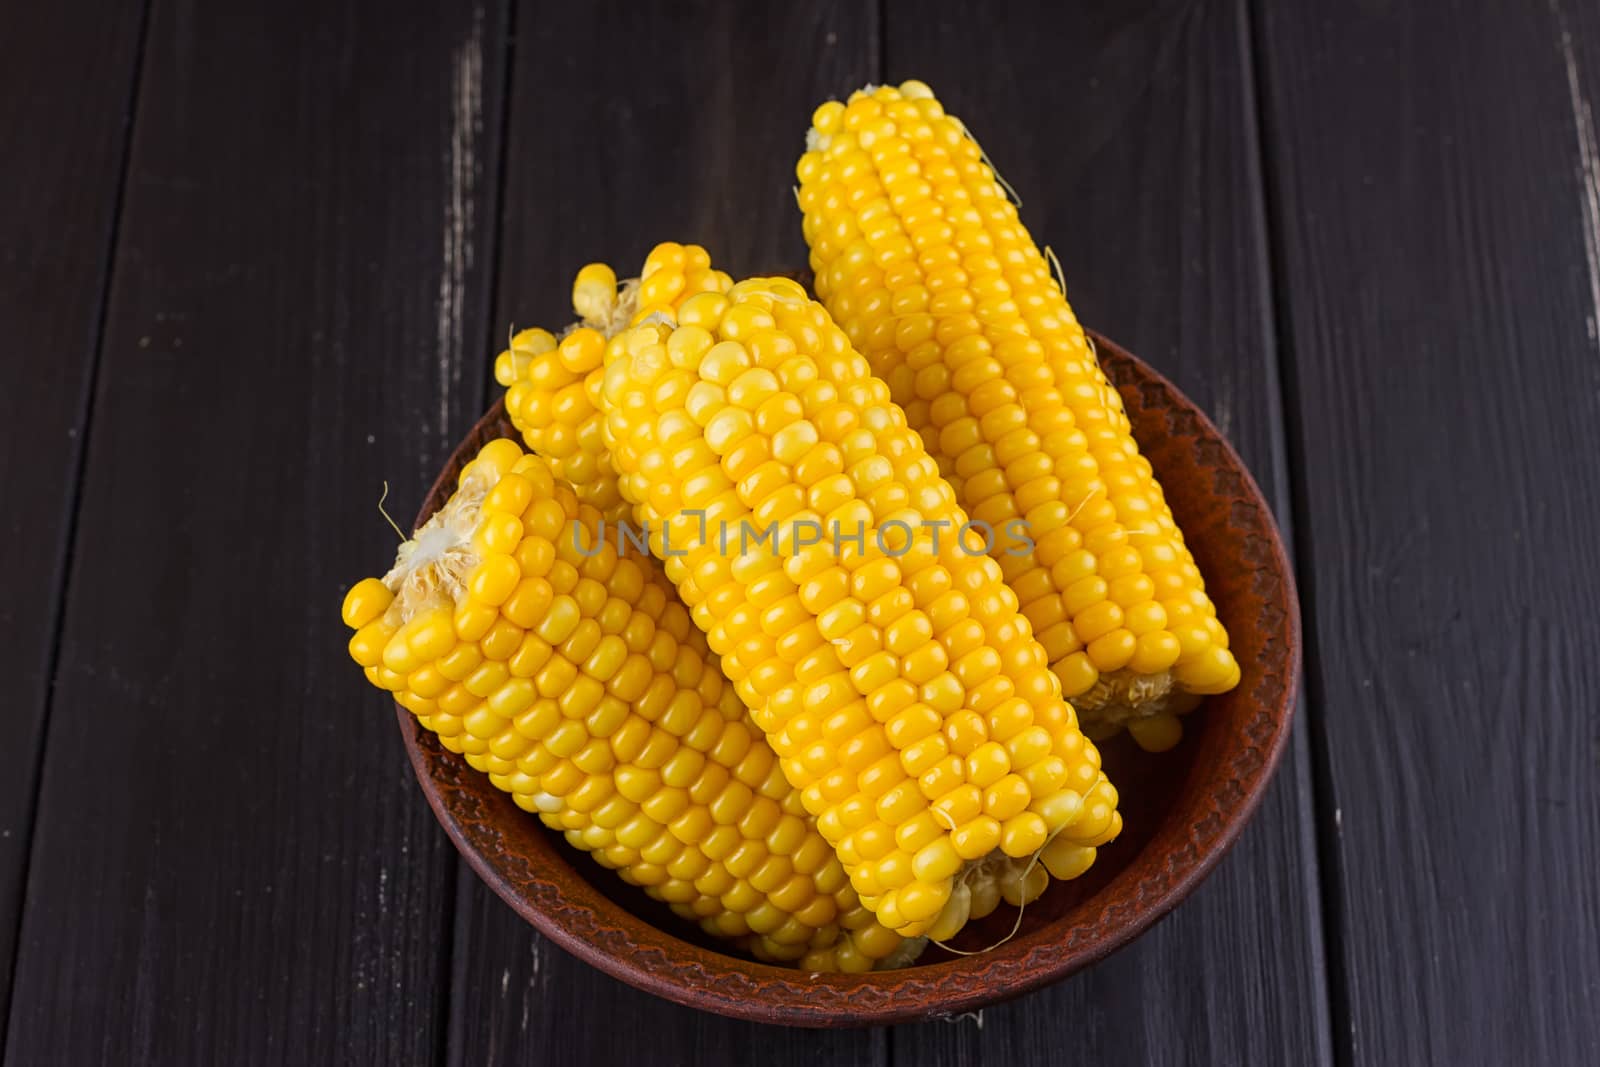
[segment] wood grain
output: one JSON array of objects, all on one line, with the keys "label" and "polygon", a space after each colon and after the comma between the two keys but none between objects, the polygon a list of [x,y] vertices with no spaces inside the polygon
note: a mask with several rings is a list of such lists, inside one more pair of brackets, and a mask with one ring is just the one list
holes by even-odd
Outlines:
[{"label": "wood grain", "polygon": [[[650,247],[663,239],[704,243],[722,268],[737,273],[805,264],[805,249],[792,199],[793,171],[812,109],[827,95],[872,77],[879,49],[873,6],[838,2],[784,6],[651,3],[631,6],[625,15],[586,5],[527,4],[518,9],[500,274],[494,329],[497,342],[510,325],[558,327],[571,319],[570,278],[583,263],[602,258],[624,274],[635,273]],[[461,886],[451,1019],[450,1063],[624,1063],[639,1054],[641,1034],[663,1062],[712,1063],[722,1049],[736,1062],[806,1063],[825,1053],[831,1062],[884,1063],[883,1037],[861,1032],[799,1039],[785,1031],[711,1017],[639,993],[579,963],[545,942],[468,873]],[[604,42],[604,47],[572,48],[573,41]]]},{"label": "wood grain", "polygon": [[0,363],[0,426],[6,427],[8,446],[0,450],[0,497],[12,502],[0,520],[8,554],[24,564],[0,571],[0,677],[8,678],[8,695],[0,705],[0,732],[7,740],[0,761],[0,1042],[8,1005],[15,932],[21,907],[61,590],[74,518],[88,388],[93,378],[141,37],[142,5],[70,0],[57,4],[0,6],[0,101],[30,101],[27,107],[0,106],[0,297],[0,331],[9,353]]},{"label": "wood grain", "polygon": [[1294,432],[1302,472],[1297,512],[1311,637],[1321,649],[1310,673],[1333,806],[1324,829],[1336,837],[1335,910],[1345,1020],[1338,1035],[1344,1059],[1357,1064],[1600,1062],[1600,663],[1591,652],[1599,639],[1600,548],[1593,531],[1600,495],[1600,159],[1592,100],[1600,99],[1600,10],[1562,0],[1545,4],[1348,4],[1316,9],[1260,3],[1255,13],[1265,78],[1276,243],[1287,300]]},{"label": "wood grain", "polygon": [[97,391],[20,947],[6,1064],[426,1063],[440,1048],[454,858],[417,791],[394,734],[392,712],[345,659],[337,606],[349,582],[384,565],[395,541],[373,506],[385,477],[396,486],[391,511],[403,516],[480,400],[499,125],[503,12],[465,5],[275,3],[217,6],[158,2],[152,16]]},{"label": "wood grain", "polygon": [[887,1062],[886,1030],[815,1031],[742,1022],[671,1004],[620,982],[571,957],[510,914],[503,903],[485,889],[473,873],[463,867],[456,943],[472,948],[474,959],[458,962],[452,997],[451,1064],[537,1064],[552,1067],[645,1063],[689,1067],[714,1064],[743,1064],[800,1067],[821,1063],[843,1067],[878,1067]]},{"label": "wood grain", "polygon": [[[1172,377],[1223,428],[1286,517],[1285,464],[1247,43],[1240,6],[1164,3],[1063,5],[1015,15],[996,9],[978,33],[961,4],[891,3],[886,16],[888,79],[921,78],[964,120],[1023,199],[1022,219],[1062,257],[1070,297],[1078,314]],[[1192,898],[1149,934],[1083,976],[975,1018],[894,1030],[892,1053],[899,1063],[1328,1063],[1330,1047],[1306,748],[1302,728],[1264,805],[1232,854]]]},{"label": "wood grain", "polygon": [[[1166,0],[970,10],[946,2],[741,8],[657,3],[633,10],[482,0],[474,5],[152,3],[142,66],[140,5],[0,5],[0,324],[12,357],[0,362],[1,481],[12,566],[0,580],[0,675],[14,681],[0,717],[0,1013],[18,931],[4,1063],[612,1062],[930,1063],[1592,1063],[1600,1059],[1600,626],[1600,547],[1591,532],[1600,480],[1600,12],[1575,2],[1306,5]],[[1060,253],[1078,312],[1172,377],[1219,421],[1286,515],[1291,484],[1311,655],[1309,721],[1255,824],[1207,886],[1150,934],[1084,976],[978,1018],[874,1032],[806,1036],[703,1016],[629,990],[544,943],[458,865],[412,782],[387,709],[339,655],[338,596],[394,547],[372,504],[385,477],[402,516],[487,398],[487,364],[508,326],[565,322],[570,274],[597,256],[629,266],[660,238],[702,239],[735,272],[804,262],[789,173],[812,105],[883,75],[931,81],[1024,195],[1024,219]],[[506,49],[515,57],[501,248],[499,181]]]}]

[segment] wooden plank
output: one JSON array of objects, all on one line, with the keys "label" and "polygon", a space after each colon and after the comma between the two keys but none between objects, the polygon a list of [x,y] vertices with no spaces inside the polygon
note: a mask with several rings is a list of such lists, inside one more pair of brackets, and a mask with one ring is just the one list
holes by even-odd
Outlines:
[{"label": "wooden plank", "polygon": [[[1130,347],[1172,378],[1217,420],[1285,516],[1288,500],[1249,61],[1241,5],[1170,3],[1067,5],[1023,17],[995,8],[977,33],[963,4],[890,3],[886,21],[888,78],[922,77],[971,128],[1023,199],[1022,217],[1036,235],[1060,253],[1074,307],[1085,321]],[[1084,975],[974,1019],[898,1028],[891,1039],[897,1063],[1319,1063],[1331,1058],[1303,721],[1273,788],[1233,853],[1187,903],[1142,939]]]},{"label": "wooden plank", "polygon": [[0,675],[9,680],[8,698],[0,707],[0,728],[7,740],[4,772],[0,774],[0,1022],[7,1014],[15,932],[20,909],[62,582],[75,505],[88,385],[92,378],[141,37],[141,4],[81,2],[0,6],[0,100],[29,103],[0,108],[0,158],[6,161],[0,208],[0,331],[12,356],[0,363],[0,420],[12,445],[0,451],[0,497],[16,503],[0,522],[11,558],[28,563],[0,572]]},{"label": "wooden plank", "polygon": [[[804,267],[805,249],[792,199],[793,171],[811,110],[829,93],[871,77],[877,60],[876,13],[868,6],[834,2],[815,5],[684,5],[657,3],[632,7],[624,20],[587,5],[523,3],[518,11],[496,338],[511,324],[559,326],[571,319],[570,280],[582,263],[601,258],[624,272],[636,270],[650,246],[664,239],[706,244],[722,268],[737,272]],[[823,1055],[830,1062],[883,1064],[886,1052],[881,1032],[807,1036],[703,1014],[642,994],[574,960],[542,939],[464,871],[458,916],[449,1062],[570,1064],[650,1062],[803,1064]],[[601,42],[604,47],[572,48],[570,42]]]},{"label": "wooden plank", "polygon": [[6,1063],[425,1063],[438,1054],[455,860],[415,787],[396,737],[391,704],[372,692],[345,657],[337,609],[344,587],[391,555],[395,541],[374,507],[383,478],[395,482],[394,514],[405,516],[481,398],[505,13],[485,5],[275,2],[218,6],[159,2],[153,11],[100,372],[19,953]]},{"label": "wooden plank", "polygon": [[[833,0],[792,11],[764,11],[755,5],[675,4],[662,0],[630,8],[625,16],[524,0],[519,9],[497,325],[503,331],[507,324],[564,324],[571,319],[570,285],[577,268],[600,257],[621,271],[636,270],[651,246],[668,239],[707,245],[721,269],[737,273],[806,267],[806,254],[793,196],[794,172],[812,109],[838,87],[866,80],[877,64],[877,16],[871,6]],[[603,49],[564,48],[572,40],[604,41]]]},{"label": "wooden plank", "polygon": [[1600,790],[1596,790],[1600,555],[1593,527],[1600,516],[1600,161],[1593,101],[1600,98],[1600,8],[1554,0],[1546,4],[1255,5],[1265,77],[1275,234],[1288,310],[1293,417],[1302,469],[1298,513],[1309,625],[1320,655],[1310,664],[1333,803],[1335,910],[1347,1021],[1338,1035],[1349,1063],[1579,1063],[1600,1061]]},{"label": "wooden plank", "polygon": [[887,1062],[887,1030],[811,1031],[737,1021],[672,1004],[617,981],[571,957],[523,924],[463,865],[457,932],[457,956],[451,1008],[450,1064],[536,1064],[546,1067],[641,1064],[681,1065],[744,1064],[786,1067],[822,1063],[844,1067],[880,1067]]}]

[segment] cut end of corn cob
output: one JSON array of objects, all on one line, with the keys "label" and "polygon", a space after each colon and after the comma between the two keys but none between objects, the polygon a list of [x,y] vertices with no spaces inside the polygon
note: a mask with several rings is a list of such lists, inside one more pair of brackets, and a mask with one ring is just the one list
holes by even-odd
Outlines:
[{"label": "cut end of corn cob", "polygon": [[461,473],[458,490],[402,548],[386,576],[359,581],[344,598],[342,618],[355,632],[348,649],[373,684],[390,692],[448,747],[571,843],[683,916],[761,958],[832,970],[862,970],[913,957],[918,947],[873,921],[742,703],[654,561],[605,543],[599,513],[511,440],[489,442]]},{"label": "cut end of corn cob", "polygon": [[611,342],[624,328],[655,315],[671,315],[682,301],[701,291],[725,291],[733,284],[728,275],[714,269],[703,247],[667,242],[652,248],[638,277],[618,283],[616,272],[603,262],[585,265],[573,280],[572,305],[579,318],[558,336],[540,328],[517,332],[495,362],[496,381],[505,388],[506,413],[530,450],[548,459],[555,474],[571,484],[581,501],[595,507],[608,522],[615,523],[627,517],[628,508],[617,492],[615,474],[600,437],[599,391]]},{"label": "cut end of corn cob", "polygon": [[726,670],[866,904],[884,926],[908,936],[949,937],[1005,900],[1020,907],[1042,893],[1050,876],[1076,878],[1122,827],[1115,790],[1100,771],[1100,755],[1084,735],[998,566],[966,532],[967,518],[900,409],[822,306],[789,279],[758,278],[684,300],[674,314],[624,331],[604,374],[605,435],[623,494]]},{"label": "cut end of corn cob", "polygon": [[1049,656],[1052,669],[1093,735],[1103,736],[1124,727],[1147,749],[1169,748],[1182,736],[1178,718],[1206,695],[1236,686],[1240,672],[1201,577],[1146,459],[1140,454],[1121,403],[1004,184],[974,139],[921,81],[869,88],[817,108],[798,167],[798,197],[818,295],[900,405],[969,513],[997,530],[1026,532],[995,537],[991,550]]}]

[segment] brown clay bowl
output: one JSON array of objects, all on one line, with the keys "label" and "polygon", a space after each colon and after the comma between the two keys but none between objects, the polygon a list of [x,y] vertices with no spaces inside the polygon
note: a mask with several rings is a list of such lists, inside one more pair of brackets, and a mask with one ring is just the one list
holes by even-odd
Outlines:
[{"label": "brown clay bowl", "polygon": [[[518,914],[571,954],[634,986],[691,1007],[757,1021],[815,1027],[873,1025],[951,1016],[1014,997],[1076,972],[1132,940],[1178,904],[1220,860],[1256,809],[1288,737],[1299,671],[1300,625],[1292,575],[1269,508],[1238,456],[1203,413],[1157,372],[1119,347],[1096,336],[1103,366],[1122,394],[1137,439],[1154,467],[1229,633],[1244,676],[1235,691],[1210,699],[1187,718],[1184,741],[1170,752],[1151,756],[1121,737],[1102,745],[1106,768],[1119,788],[1126,829],[1082,879],[1056,885],[1026,910],[1016,936],[979,955],[957,956],[933,949],[909,969],[853,976],[805,974],[734,956],[544,828],[426,732],[405,709],[397,709],[399,725],[419,782],[443,827],[472,868]],[[418,526],[446,500],[463,465],[491,438],[516,435],[498,403],[458,446],[423,505]],[[1006,938],[1016,912],[1003,908],[963,932],[955,947],[980,950]]]}]

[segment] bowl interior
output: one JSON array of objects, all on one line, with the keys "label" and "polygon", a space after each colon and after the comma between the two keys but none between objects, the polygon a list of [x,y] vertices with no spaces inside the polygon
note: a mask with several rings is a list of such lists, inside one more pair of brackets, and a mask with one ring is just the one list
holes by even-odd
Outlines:
[{"label": "bowl interior", "polygon": [[[681,1003],[742,1018],[809,1026],[877,1024],[955,1014],[1017,995],[1080,969],[1134,937],[1175,905],[1216,863],[1258,804],[1288,733],[1299,666],[1299,623],[1292,578],[1270,511],[1241,461],[1210,422],[1159,373],[1097,335],[1101,363],[1123,396],[1136,438],[1152,464],[1225,625],[1244,674],[1239,686],[1187,715],[1184,741],[1170,752],[1149,755],[1123,736],[1101,744],[1107,772],[1119,789],[1125,829],[1081,879],[1053,886],[1020,917],[1006,906],[964,930],[953,947],[979,955],[956,955],[931,946],[914,968],[859,976],[805,975],[727,954],[719,944],[569,846],[435,741],[406,710],[397,708],[402,733],[420,783],[446,831],[477,873],[517,912],[569,952],[623,980]],[[516,435],[498,403],[459,445],[424,504],[418,525],[447,499],[461,468],[488,439]]]}]

